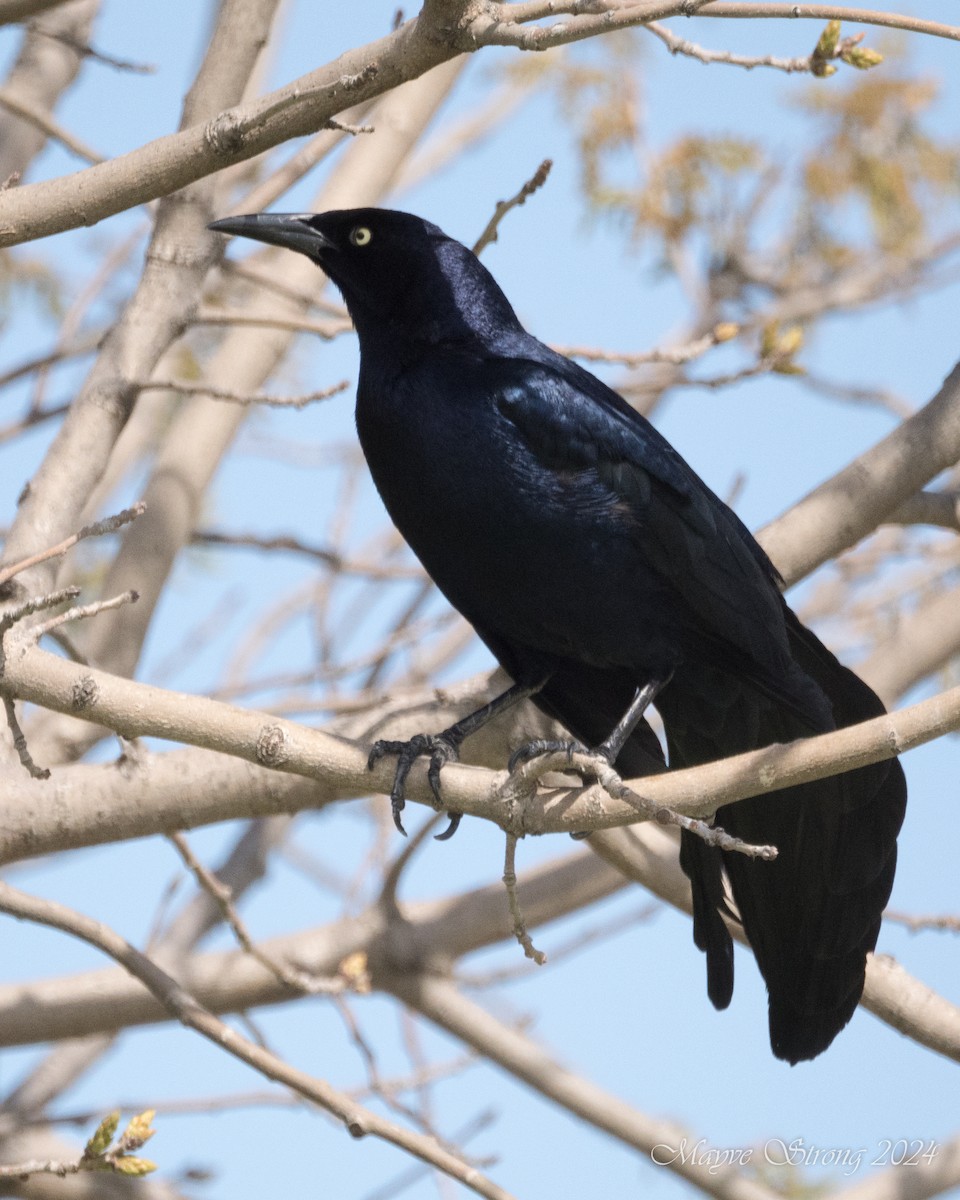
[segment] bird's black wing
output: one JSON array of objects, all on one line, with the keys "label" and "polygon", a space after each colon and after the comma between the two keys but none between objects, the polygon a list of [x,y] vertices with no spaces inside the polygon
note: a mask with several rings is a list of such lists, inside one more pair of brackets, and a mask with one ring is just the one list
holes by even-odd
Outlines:
[{"label": "bird's black wing", "polygon": [[[542,464],[556,473],[586,471],[602,482],[614,498],[614,516],[636,522],[638,560],[670,583],[676,603],[691,615],[685,642],[679,648],[684,664],[657,702],[666,726],[672,764],[688,765],[866,719],[884,711],[878,699],[795,619],[778,592],[776,573],[748,531],[648,423],[593,377],[572,365],[499,363],[498,405]],[[821,1053],[852,1015],[863,987],[865,953],[873,949],[895,868],[897,834],[906,802],[903,775],[896,761],[721,809],[717,821],[745,841],[778,845],[781,854],[773,864],[715,851],[686,836],[681,861],[693,884],[695,942],[707,953],[709,994],[719,1008],[729,1001],[733,983],[732,946],[720,914],[724,907],[721,866],[728,871],[735,902],[769,989],[771,1041],[776,1055],[793,1062]],[[563,720],[564,696],[554,706]]]},{"label": "bird's black wing", "polygon": [[497,406],[544,468],[558,475],[583,471],[603,485],[610,498],[610,519],[634,529],[633,551],[664,585],[683,620],[691,654],[721,663],[806,719],[811,730],[831,728],[829,709],[817,687],[794,665],[789,649],[776,570],[735,514],[710,490],[655,428],[596,377],[543,347],[545,361],[504,357],[484,365],[485,385],[494,389]]}]

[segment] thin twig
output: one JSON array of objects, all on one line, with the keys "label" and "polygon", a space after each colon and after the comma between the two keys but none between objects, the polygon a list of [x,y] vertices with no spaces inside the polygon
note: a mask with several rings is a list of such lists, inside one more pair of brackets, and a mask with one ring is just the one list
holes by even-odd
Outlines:
[{"label": "thin twig", "polygon": [[[598,942],[617,935],[639,923],[649,920],[663,909],[662,902],[654,901],[625,914],[620,915],[606,922],[595,924],[577,933],[551,950],[547,959],[552,966],[584,949],[595,947]],[[455,971],[455,981],[459,986],[475,990],[483,990],[516,981],[530,979],[531,971],[526,965],[513,962],[508,966],[484,972]]]},{"label": "thin twig", "polygon": [[334,118],[329,118],[325,123],[324,128],[353,135],[374,133],[376,128],[372,125],[354,125],[342,122]]},{"label": "thin twig", "polygon": [[[788,73],[810,73],[816,75],[824,74],[823,66],[824,56],[813,53],[806,56],[783,58],[771,55],[759,56],[748,56],[724,50],[712,50],[677,35],[667,27],[654,21],[641,26],[654,34],[673,55],[682,55],[706,64],[720,63],[739,66],[749,70],[758,67],[768,67]],[[841,59],[841,51],[839,43],[833,54],[828,56],[832,59]],[[832,74],[835,69],[831,66],[828,71]]]},{"label": "thin twig", "polygon": [[960,933],[960,917],[948,915],[935,916],[917,916],[893,910],[886,910],[883,914],[883,920],[905,926],[912,933],[928,930],[945,931],[956,933]]},{"label": "thin twig", "polygon": [[[666,0],[662,4],[642,3],[635,0],[598,0],[588,5],[581,0],[523,0],[508,6],[509,22],[491,13],[475,20],[471,31],[481,44],[515,46],[522,49],[540,51],[618,29],[647,25],[652,20],[678,16],[698,16],[725,19],[805,19],[819,21],[833,20],[892,28],[960,41],[960,27],[905,15],[843,5],[783,2],[765,3],[752,0]],[[560,14],[572,14],[571,19],[551,25],[522,28],[527,24]]]},{"label": "thin twig", "polygon": [[4,372],[0,377],[0,389],[25,376],[56,364],[66,359],[83,356],[94,352],[99,349],[105,335],[103,330],[93,332],[71,344],[58,347],[20,363]]},{"label": "thin twig", "polygon": [[18,622],[40,611],[54,607],[78,596],[81,589],[74,584],[51,593],[37,597],[33,597],[9,608],[0,618],[0,677],[3,677],[5,662],[3,640],[7,632]]},{"label": "thin twig", "polygon": [[330,341],[353,329],[352,322],[347,318],[339,318],[324,322],[301,317],[268,315],[246,312],[242,313],[210,307],[201,309],[199,313],[192,318],[192,323],[199,325],[222,325],[259,327],[311,333],[326,341]]},{"label": "thin twig", "polygon": [[145,75],[155,74],[158,68],[154,64],[142,63],[113,56],[99,50],[91,45],[65,33],[44,28],[43,33],[48,37],[69,47],[82,57],[123,72]]},{"label": "thin twig", "polygon": [[435,1130],[429,1129],[416,1110],[387,1093],[382,1084],[375,1053],[363,1033],[353,1011],[342,996],[333,996],[333,1003],[347,1031],[348,1036],[356,1048],[364,1064],[367,1076],[367,1087],[370,1093],[380,1099],[398,1114],[418,1125],[433,1136],[439,1138]]},{"label": "thin twig", "polygon": [[63,1178],[69,1175],[79,1173],[83,1168],[79,1159],[68,1162],[53,1160],[30,1160],[15,1164],[0,1164],[0,1179],[10,1179],[27,1180],[31,1175],[44,1174],[52,1174]]},{"label": "thin twig", "polygon": [[[131,1172],[128,1167],[113,1165],[105,1169],[100,1162],[109,1162],[108,1158],[93,1161],[82,1157],[71,1161],[47,1160],[29,1160],[21,1163],[9,1164],[0,1164],[0,1179],[10,1179],[25,1180],[34,1175],[45,1174],[55,1175],[61,1178],[71,1175],[107,1169],[123,1177],[136,1176],[147,1172]],[[128,1163],[145,1161],[126,1158],[120,1160]]]},{"label": "thin twig", "polygon": [[[757,845],[748,843],[727,833],[721,827],[709,825],[705,821],[683,815],[665,806],[653,805],[626,785],[620,776],[612,767],[604,765],[597,775],[597,782],[611,798],[620,799],[636,807],[662,825],[673,825],[694,834],[708,845],[743,854],[748,857],[772,861],[778,856],[778,849],[771,845]],[[591,756],[585,756],[588,762]]]},{"label": "thin twig", "polygon": [[114,1141],[121,1114],[115,1110],[101,1120],[78,1158],[70,1161],[46,1160],[31,1160],[19,1163],[0,1165],[0,1179],[9,1178],[25,1179],[37,1174],[53,1174],[62,1178],[72,1174],[107,1171],[129,1178],[140,1178],[156,1170],[156,1164],[135,1155],[156,1131],[149,1127],[155,1113],[151,1108],[133,1116],[123,1133]]},{"label": "thin twig", "polygon": [[792,366],[791,360],[780,354],[759,357],[755,363],[732,372],[708,377],[700,377],[684,375],[678,377],[675,386],[699,387],[714,390],[726,388],[743,381],[760,377],[783,370],[785,366]]},{"label": "thin twig", "polygon": [[424,843],[428,836],[441,820],[439,812],[426,821],[404,844],[400,851],[385,871],[379,897],[379,903],[393,912],[397,911],[397,892],[401,876],[416,852]]},{"label": "thin twig", "polygon": [[207,893],[216,904],[241,947],[281,982],[292,990],[309,994],[335,994],[345,990],[347,983],[344,978],[321,979],[275,960],[256,946],[239,915],[232,901],[232,890],[224,884],[196,858],[183,834],[176,832],[169,835],[169,840],[175,848],[203,891]]},{"label": "thin twig", "polygon": [[907,419],[915,412],[915,408],[902,397],[883,387],[870,387],[846,384],[807,371],[802,375],[794,377],[801,386],[817,394],[833,399],[837,399],[846,403],[875,405],[891,413],[899,420]]},{"label": "thin twig", "polygon": [[36,779],[44,780],[50,777],[49,769],[37,767],[29,752],[25,736],[16,716],[14,701],[11,697],[4,695],[3,700],[7,722],[13,737],[14,747],[21,763],[31,776]]},{"label": "thin twig", "polygon": [[141,501],[115,515],[85,526],[56,545],[0,570],[0,586],[24,570],[55,557],[60,557],[80,541],[92,537],[104,536],[135,520],[146,511],[146,505]]},{"label": "thin twig", "polygon": [[[206,1115],[247,1107],[287,1107],[303,1105],[303,1097],[288,1091],[260,1090],[167,1101],[131,1102],[125,1101],[112,1106],[122,1113],[139,1113],[150,1107],[157,1115],[168,1117]],[[384,1092],[395,1094],[417,1090],[424,1085],[459,1075],[479,1061],[478,1054],[467,1052],[443,1062],[428,1065],[410,1074],[385,1078],[379,1083]],[[83,1111],[27,1114],[19,1123],[22,1127],[55,1125],[85,1126],[98,1117],[102,1109],[93,1108]],[[344,1094],[356,1100],[368,1099],[375,1093],[367,1086],[345,1090]]]},{"label": "thin twig", "polygon": [[514,770],[505,786],[518,792],[535,787],[537,782],[548,773],[573,771],[587,778],[593,778],[606,794],[629,805],[647,820],[653,820],[662,825],[671,825],[687,830],[711,846],[770,861],[777,857],[777,848],[771,845],[755,845],[732,836],[719,827],[708,825],[705,821],[683,815],[668,807],[651,801],[629,788],[615,769],[599,756],[572,750],[554,750],[540,755],[523,763]]},{"label": "thin twig", "polygon": [[31,408],[22,418],[7,425],[0,427],[0,444],[18,438],[25,432],[45,422],[65,415],[70,409],[70,403],[63,403],[42,410]]},{"label": "thin twig", "polygon": [[506,834],[504,868],[502,880],[506,888],[515,937],[523,949],[526,957],[531,959],[539,965],[545,964],[547,960],[546,954],[536,948],[527,930],[517,894],[517,879],[515,871],[515,856],[517,839],[513,834]]},{"label": "thin twig", "polygon": [[216,400],[225,401],[242,405],[262,405],[272,407],[291,407],[299,409],[311,403],[328,399],[346,390],[349,386],[349,380],[344,380],[329,388],[319,391],[296,396],[283,397],[258,394],[246,394],[212,387],[208,385],[178,381],[149,380],[138,384],[140,390],[166,390],[188,395],[204,395]]},{"label": "thin twig", "polygon": [[797,18],[821,21],[838,20],[842,22],[864,24],[890,28],[960,41],[960,27],[906,15],[850,6],[829,4],[759,3],[754,0],[708,0],[705,4],[697,7],[697,15],[722,19]]},{"label": "thin twig", "polygon": [[393,566],[385,562],[363,561],[350,561],[334,550],[321,546],[312,546],[293,536],[280,535],[271,537],[252,534],[233,534],[210,530],[196,530],[191,535],[191,543],[196,545],[247,548],[268,552],[287,552],[299,554],[323,563],[341,575],[361,577],[380,580],[423,580],[424,572],[419,566],[399,564]]},{"label": "thin twig", "polygon": [[604,362],[633,368],[641,365],[662,363],[680,365],[700,357],[712,348],[737,336],[741,327],[731,321],[718,324],[707,334],[684,345],[634,353],[624,353],[589,347],[553,345],[553,349],[571,358],[578,358],[593,362]]},{"label": "thin twig", "polygon": [[488,245],[497,240],[499,225],[506,215],[514,208],[524,204],[527,198],[537,191],[546,181],[553,164],[551,159],[544,159],[534,174],[511,199],[497,203],[492,217],[472,248],[475,255],[479,255]]},{"label": "thin twig", "polygon": [[[429,1168],[422,1164],[414,1164],[408,1168],[362,1196],[361,1200],[393,1200],[429,1174]],[[495,1123],[498,1115],[494,1110],[487,1109],[459,1127],[449,1140],[454,1144],[465,1143]],[[475,1160],[479,1166],[489,1165],[497,1160],[493,1156],[488,1158]]]},{"label": "thin twig", "polygon": [[129,603],[136,603],[140,595],[132,589],[106,600],[97,601],[87,605],[76,606],[37,625],[31,631],[31,636],[36,642],[61,625],[76,620],[87,619],[106,611],[111,611]]},{"label": "thin twig", "polygon": [[[242,213],[262,211],[269,208],[283,195],[338,147],[342,144],[344,135],[341,131],[327,128],[319,131],[295,152],[289,159],[256,185],[238,201],[232,213]],[[355,118],[364,118],[372,108],[372,101],[343,111],[339,114],[338,120],[350,115]]]}]

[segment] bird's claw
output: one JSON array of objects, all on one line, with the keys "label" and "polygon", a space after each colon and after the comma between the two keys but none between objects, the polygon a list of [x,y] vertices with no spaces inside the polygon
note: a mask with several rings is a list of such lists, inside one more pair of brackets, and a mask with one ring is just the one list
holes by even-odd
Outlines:
[{"label": "bird's claw", "polygon": [[[379,740],[372,746],[368,759],[368,769],[372,769],[381,758],[389,754],[397,754],[397,766],[390,794],[391,808],[395,826],[403,836],[407,836],[400,816],[405,805],[405,784],[410,771],[416,759],[429,754],[428,781],[439,808],[443,806],[440,775],[441,769],[446,762],[459,762],[459,744],[442,733],[437,735],[419,734],[406,741]],[[457,830],[462,814],[448,811],[449,824],[446,830],[436,836],[435,840],[449,840]]]},{"label": "bird's claw", "polygon": [[508,769],[511,774],[520,766],[536,758],[547,754],[558,753],[565,753],[570,760],[574,754],[590,754],[589,749],[581,743],[573,739],[556,740],[550,739],[535,739],[520,747],[513,753],[508,762]]}]

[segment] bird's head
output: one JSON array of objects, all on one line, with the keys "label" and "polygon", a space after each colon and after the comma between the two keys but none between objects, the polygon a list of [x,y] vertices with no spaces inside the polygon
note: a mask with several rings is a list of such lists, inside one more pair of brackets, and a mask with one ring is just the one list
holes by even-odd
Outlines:
[{"label": "bird's head", "polygon": [[506,329],[519,328],[515,314],[496,282],[471,251],[430,223],[414,215],[391,210],[366,208],[313,214],[255,214],[227,218],[211,223],[213,230],[285,247],[303,253],[322,268],[342,293],[361,340],[392,333],[413,341],[490,340]]}]

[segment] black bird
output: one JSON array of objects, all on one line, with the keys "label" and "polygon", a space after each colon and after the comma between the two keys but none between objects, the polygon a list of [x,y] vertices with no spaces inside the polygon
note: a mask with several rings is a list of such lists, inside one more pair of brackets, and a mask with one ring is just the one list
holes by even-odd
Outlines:
[{"label": "black bird", "polygon": [[[670,766],[686,766],[855,723],[884,713],[880,700],[800,623],[781,597],[778,573],[744,525],[649,423],[600,380],[526,333],[494,278],[468,249],[425,220],[392,210],[360,209],[313,215],[258,214],[218,220],[210,228],[301,251],[322,268],[341,291],[359,335],[361,360],[356,417],[361,446],[387,510],[439,588],[467,619],[517,684],[503,698],[439,735],[379,745],[372,754],[399,753],[393,798],[398,827],[405,775],[416,755],[427,754],[437,796],[441,766],[491,713],[525,695],[629,776],[664,768],[661,747],[641,714],[654,697],[665,726]],[[708,995],[718,1009],[733,996],[733,955],[723,874],[768,988],[772,1052],[791,1063],[816,1057],[848,1022],[862,994],[866,954],[873,950],[893,879],[906,790],[901,766],[894,760],[720,808],[715,820],[737,838],[779,847],[774,863],[719,851],[684,833],[679,859],[692,884],[695,944],[707,954]]]}]

